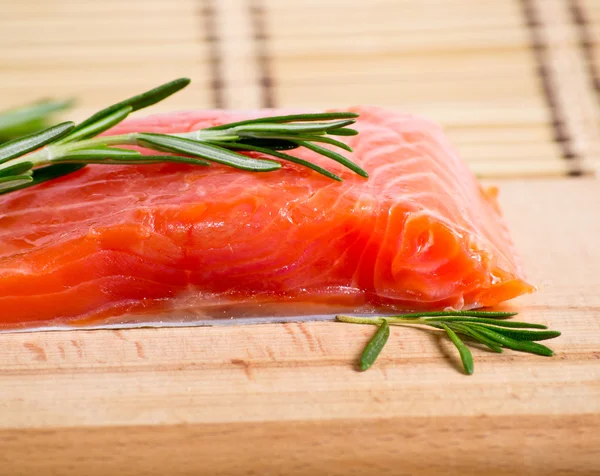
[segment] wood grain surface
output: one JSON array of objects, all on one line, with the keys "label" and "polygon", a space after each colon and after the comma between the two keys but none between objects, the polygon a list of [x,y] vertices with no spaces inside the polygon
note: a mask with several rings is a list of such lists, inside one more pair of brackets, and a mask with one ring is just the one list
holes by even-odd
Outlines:
[{"label": "wood grain surface", "polygon": [[0,335],[0,474],[63,474],[67,475],[134,474],[445,474],[600,474],[600,252],[600,188],[597,181],[578,179],[550,181],[500,181],[501,200],[532,280],[541,288],[538,293],[511,303],[524,320],[546,323],[564,334],[550,343],[557,356],[548,358],[510,352],[499,355],[475,349],[476,371],[470,378],[459,372],[460,363],[449,343],[419,329],[393,328],[389,343],[375,366],[365,374],[354,370],[357,357],[373,331],[370,327],[336,323],[313,323],[207,328],[58,332]]}]

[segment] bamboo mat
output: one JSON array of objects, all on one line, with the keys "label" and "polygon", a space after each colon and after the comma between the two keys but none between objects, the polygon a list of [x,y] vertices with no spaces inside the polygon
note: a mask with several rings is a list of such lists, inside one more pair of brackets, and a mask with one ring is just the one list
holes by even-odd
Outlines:
[{"label": "bamboo mat", "polygon": [[0,109],[49,96],[78,98],[77,108],[67,116],[76,120],[113,101],[181,75],[194,79],[191,88],[154,107],[153,111],[193,108],[309,107],[318,109],[367,103],[424,115],[443,124],[465,159],[478,174],[487,177],[532,177],[554,175],[581,175],[595,170],[600,164],[600,0],[338,0],[104,0],[100,2],[65,0],[3,0],[0,19]]}]

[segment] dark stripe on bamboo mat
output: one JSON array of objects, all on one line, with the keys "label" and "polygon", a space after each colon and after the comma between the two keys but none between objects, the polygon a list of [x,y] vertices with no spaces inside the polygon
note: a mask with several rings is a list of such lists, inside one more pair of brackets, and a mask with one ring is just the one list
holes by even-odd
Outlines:
[{"label": "dark stripe on bamboo mat", "polygon": [[253,31],[253,39],[255,44],[256,58],[258,67],[259,81],[261,93],[261,106],[267,108],[275,107],[274,90],[274,83],[271,71],[271,61],[267,47],[268,39],[266,24],[266,16],[262,0],[248,0],[248,5]]},{"label": "dark stripe on bamboo mat", "polygon": [[594,49],[593,38],[590,25],[587,19],[585,9],[581,4],[581,0],[569,0],[569,8],[574,22],[577,26],[578,30],[580,46],[582,50],[587,66],[589,76],[592,82],[598,98],[600,101],[600,72],[597,67],[594,60]]},{"label": "dark stripe on bamboo mat", "polygon": [[544,96],[550,110],[554,139],[560,148],[561,154],[564,159],[568,159],[571,163],[571,167],[569,171],[569,176],[578,176],[582,175],[582,171],[579,166],[578,161],[579,157],[572,148],[571,138],[566,126],[563,112],[556,93],[556,86],[550,70],[548,66],[548,46],[544,41],[539,29],[541,25],[535,5],[533,0],[521,0],[522,10],[530,33],[531,43],[536,62],[538,75],[540,78]]},{"label": "dark stripe on bamboo mat", "polygon": [[208,46],[210,78],[210,86],[213,98],[213,106],[216,108],[224,108],[223,84],[221,68],[222,67],[219,49],[219,39],[217,31],[215,4],[214,2],[219,0],[201,0],[201,16],[203,20],[204,32],[204,38]]}]

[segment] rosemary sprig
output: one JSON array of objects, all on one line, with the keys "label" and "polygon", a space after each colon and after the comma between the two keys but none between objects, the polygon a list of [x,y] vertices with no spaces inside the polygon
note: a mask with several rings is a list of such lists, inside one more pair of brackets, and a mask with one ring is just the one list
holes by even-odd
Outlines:
[{"label": "rosemary sprig", "polygon": [[[352,150],[347,144],[327,136],[333,135],[348,136],[358,133],[353,129],[346,128],[356,122],[358,115],[350,112],[293,115],[266,117],[220,125],[186,133],[164,134],[141,132],[109,136],[97,136],[122,121],[135,111],[157,103],[188,85],[190,79],[180,78],[105,108],[78,124],[66,122],[0,145],[0,194],[24,188],[74,172],[89,164],[150,164],[160,162],[175,162],[205,166],[217,163],[252,172],[269,172],[281,168],[281,162],[264,158],[254,158],[239,152],[254,152],[299,164],[333,180],[342,181],[339,176],[313,163],[280,151],[304,147],[335,161],[364,177],[369,176],[361,167],[336,152],[316,144],[323,143],[348,151]],[[156,151],[165,152],[170,155],[145,155],[121,146],[139,146]]]},{"label": "rosemary sprig", "polygon": [[389,325],[421,325],[444,331],[458,350],[465,372],[470,375],[474,370],[472,354],[464,341],[460,338],[459,334],[484,345],[494,352],[502,353],[504,348],[545,356],[553,356],[552,350],[536,341],[551,339],[561,335],[559,331],[547,330],[547,326],[540,324],[504,320],[518,313],[481,311],[441,311],[415,313],[384,317],[360,317],[340,315],[336,316],[337,321],[349,323],[376,325],[380,326],[378,331],[373,338],[367,345],[361,357],[360,366],[364,371],[373,364],[387,341],[387,336],[383,339],[379,334],[387,328],[389,336]]},{"label": "rosemary sprig", "polygon": [[43,100],[35,103],[5,111],[0,113],[0,143],[37,132],[48,127],[48,121],[51,116],[60,111],[67,109],[73,104],[72,100],[61,101],[51,100]]}]

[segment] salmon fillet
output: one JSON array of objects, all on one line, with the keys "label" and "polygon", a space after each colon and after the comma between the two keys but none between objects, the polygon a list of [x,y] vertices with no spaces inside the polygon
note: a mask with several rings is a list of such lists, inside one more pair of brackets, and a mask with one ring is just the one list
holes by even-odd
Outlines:
[{"label": "salmon fillet", "polygon": [[[298,149],[293,152],[340,175],[345,181],[335,182],[297,165],[285,163],[282,169],[267,173],[244,172],[223,166],[199,167],[177,164],[130,166],[92,165],[66,177],[0,197],[0,327],[25,327],[61,323],[86,324],[228,317],[457,308],[489,307],[533,290],[524,278],[493,191],[484,190],[437,126],[422,118],[372,107],[357,107],[359,136],[342,137],[355,151],[348,156],[371,174],[368,180],[309,150]],[[129,120],[109,132],[182,132],[262,115],[266,112],[194,111]]]}]

